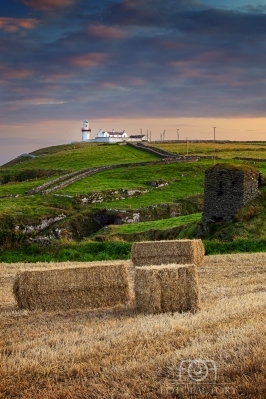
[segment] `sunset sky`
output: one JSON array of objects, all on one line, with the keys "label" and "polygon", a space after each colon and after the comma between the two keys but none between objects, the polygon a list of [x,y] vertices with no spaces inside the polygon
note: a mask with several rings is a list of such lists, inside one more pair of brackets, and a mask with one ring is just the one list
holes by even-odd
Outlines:
[{"label": "sunset sky", "polygon": [[100,129],[125,131],[129,134],[152,131],[152,139],[159,139],[162,132],[166,130],[165,139],[176,139],[178,128],[181,139],[212,139],[215,125],[217,139],[245,140],[266,140],[266,0],[49,0],[7,0],[0,3],[0,165],[19,155],[42,147],[81,140],[82,120],[89,119],[93,138]]}]

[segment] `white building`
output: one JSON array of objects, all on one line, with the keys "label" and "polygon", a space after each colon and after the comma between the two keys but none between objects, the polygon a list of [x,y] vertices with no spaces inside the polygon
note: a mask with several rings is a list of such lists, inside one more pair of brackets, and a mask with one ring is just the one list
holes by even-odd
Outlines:
[{"label": "white building", "polygon": [[146,134],[141,134],[139,135],[133,135],[129,136],[128,140],[126,140],[131,142],[132,140],[133,142],[136,141],[138,142],[143,141],[149,141],[149,140]]},{"label": "white building", "polygon": [[103,131],[101,128],[95,138],[96,143],[97,142],[100,142],[113,143],[126,141],[127,137],[128,137],[126,132],[124,131],[120,132],[116,132],[114,129],[110,132],[111,131]]},{"label": "white building", "polygon": [[82,134],[82,141],[89,142],[98,142],[109,143],[126,142],[130,142],[149,141],[147,136],[145,134],[143,135],[132,135],[128,137],[127,133],[126,133],[124,129],[122,132],[118,132],[113,129],[112,131],[105,131],[101,129],[100,129],[95,138],[96,139],[90,139],[90,134],[91,130],[89,127],[89,123],[87,120],[83,121]]},{"label": "white building", "polygon": [[90,140],[90,135],[91,129],[89,127],[89,123],[86,119],[84,122],[83,120],[83,126],[81,130],[82,132],[82,141],[85,141]]}]

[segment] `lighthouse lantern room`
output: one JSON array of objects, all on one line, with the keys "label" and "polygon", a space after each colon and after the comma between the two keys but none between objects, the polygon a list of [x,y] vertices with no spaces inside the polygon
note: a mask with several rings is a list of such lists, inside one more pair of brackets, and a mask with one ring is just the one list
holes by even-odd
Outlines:
[{"label": "lighthouse lantern room", "polygon": [[90,135],[91,129],[89,127],[89,123],[86,119],[84,122],[83,120],[83,126],[81,130],[82,132],[82,141],[86,141],[90,139]]}]

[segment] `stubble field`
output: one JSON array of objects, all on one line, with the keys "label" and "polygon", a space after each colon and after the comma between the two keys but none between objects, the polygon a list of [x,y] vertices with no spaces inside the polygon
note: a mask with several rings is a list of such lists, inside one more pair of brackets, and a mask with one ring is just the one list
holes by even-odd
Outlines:
[{"label": "stubble field", "polygon": [[[133,289],[131,302],[126,307],[98,310],[80,310],[49,312],[18,311],[11,291],[14,277],[18,269],[39,267],[39,264],[0,264],[0,398],[42,399],[121,398],[225,398],[266,398],[266,254],[249,254],[206,256],[204,265],[198,268],[201,294],[201,311],[196,314],[180,314],[140,315],[134,309]],[[134,273],[132,265],[128,262],[132,288]],[[191,362],[197,358],[203,361],[195,366]],[[192,373],[193,379],[188,379],[188,372]],[[55,267],[54,263],[46,267]]]}]

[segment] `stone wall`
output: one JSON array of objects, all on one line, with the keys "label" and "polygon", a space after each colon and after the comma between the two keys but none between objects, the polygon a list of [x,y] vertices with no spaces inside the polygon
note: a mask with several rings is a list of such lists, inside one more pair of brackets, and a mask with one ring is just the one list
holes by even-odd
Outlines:
[{"label": "stone wall", "polygon": [[148,146],[141,142],[136,143],[130,143],[128,142],[127,144],[133,147],[144,151],[152,154],[156,155],[161,158],[182,158],[182,156],[166,151],[157,147],[152,147],[154,146],[148,145]]},{"label": "stone wall", "polygon": [[206,170],[205,174],[204,197],[204,208],[202,220],[202,224],[206,227],[209,222],[227,222],[231,220],[239,209],[255,198],[258,194],[258,186],[259,172],[253,168],[245,165],[237,167],[233,165],[223,164],[218,164]]},{"label": "stone wall", "polygon": [[174,158],[167,158],[157,161],[140,162],[121,164],[107,165],[105,166],[93,167],[75,172],[71,173],[49,181],[26,192],[26,194],[31,195],[38,193],[40,193],[44,195],[61,189],[71,184],[84,178],[103,171],[112,169],[123,168],[128,168],[142,166],[146,166],[162,164],[166,164],[188,162],[195,162],[200,159],[197,157],[178,157]]}]

